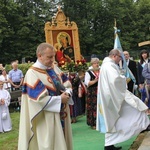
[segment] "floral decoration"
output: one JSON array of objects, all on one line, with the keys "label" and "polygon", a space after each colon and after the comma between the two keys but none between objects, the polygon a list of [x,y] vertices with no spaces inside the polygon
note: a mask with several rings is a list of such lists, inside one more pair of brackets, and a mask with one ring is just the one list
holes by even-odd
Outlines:
[{"label": "floral decoration", "polygon": [[62,71],[74,72],[85,71],[88,69],[88,66],[85,59],[81,59],[83,60],[77,60],[76,62],[72,61],[70,62],[66,62],[62,61],[58,63],[58,65]]}]

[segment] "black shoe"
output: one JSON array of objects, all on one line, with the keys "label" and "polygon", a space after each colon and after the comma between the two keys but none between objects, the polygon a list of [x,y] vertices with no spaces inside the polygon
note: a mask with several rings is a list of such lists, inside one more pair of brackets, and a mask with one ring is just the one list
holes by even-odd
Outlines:
[{"label": "black shoe", "polygon": [[148,125],[148,128],[147,126],[146,131],[150,131],[150,125]]},{"label": "black shoe", "polygon": [[117,146],[117,147],[114,146],[115,149],[113,150],[121,150],[123,148],[121,146]]},{"label": "black shoe", "polygon": [[111,146],[106,146],[105,145],[104,150],[121,150],[123,148],[121,147],[116,147],[113,145],[109,145]]},{"label": "black shoe", "polygon": [[146,131],[150,131],[150,125],[148,125],[148,127],[144,130],[139,133],[142,133]]}]

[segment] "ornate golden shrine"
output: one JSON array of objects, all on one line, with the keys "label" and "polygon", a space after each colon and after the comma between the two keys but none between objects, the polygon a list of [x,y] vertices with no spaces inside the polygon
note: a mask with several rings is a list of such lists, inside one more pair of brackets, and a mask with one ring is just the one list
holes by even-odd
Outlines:
[{"label": "ornate golden shrine", "polygon": [[74,55],[74,61],[81,60],[80,46],[79,43],[78,28],[75,22],[72,21],[70,22],[69,18],[65,16],[65,15],[59,6],[57,13],[56,12],[56,16],[52,17],[52,21],[50,22],[45,23],[45,29],[44,27],[45,32],[46,42],[52,45],[58,50],[62,45],[60,39],[60,38],[64,36],[67,39],[70,46],[71,47],[72,47]]}]

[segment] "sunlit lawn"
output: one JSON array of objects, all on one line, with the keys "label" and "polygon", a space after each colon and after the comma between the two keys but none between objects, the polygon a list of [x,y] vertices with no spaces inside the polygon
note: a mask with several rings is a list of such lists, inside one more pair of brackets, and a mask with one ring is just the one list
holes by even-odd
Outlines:
[{"label": "sunlit lawn", "polygon": [[12,122],[12,130],[9,132],[4,133],[0,133],[0,150],[17,150],[18,138],[19,121],[19,119],[20,113],[18,112],[12,112],[14,113],[10,113]]},{"label": "sunlit lawn", "polygon": [[[92,146],[91,142],[90,145],[92,147],[94,147],[96,144],[97,148],[94,149],[96,149],[101,148],[99,149],[103,149],[103,145],[104,143],[103,138],[104,140],[104,135],[102,134],[98,134],[100,133],[90,129],[89,128],[86,124],[86,120],[85,117],[82,117],[81,119],[80,117],[78,123],[72,125],[73,133],[74,145],[74,149],[77,150],[86,150],[82,148],[85,147],[87,148],[86,149],[90,148],[90,150],[93,148],[87,147],[89,148],[86,147],[87,144],[87,140],[88,142],[91,138],[91,134],[92,136],[92,140],[94,136],[94,138],[97,138],[97,141],[94,141]],[[0,133],[0,150],[17,150],[18,140],[18,136],[19,130],[18,132],[19,126],[19,121],[20,113],[18,112],[12,112],[14,113],[10,113],[12,122],[12,129],[10,132],[4,133]],[[122,145],[125,149],[127,148],[128,150],[131,144],[132,144],[136,137],[133,137],[133,138],[123,143]],[[85,141],[85,136],[88,139],[86,140]],[[101,143],[100,141],[101,139]]]}]

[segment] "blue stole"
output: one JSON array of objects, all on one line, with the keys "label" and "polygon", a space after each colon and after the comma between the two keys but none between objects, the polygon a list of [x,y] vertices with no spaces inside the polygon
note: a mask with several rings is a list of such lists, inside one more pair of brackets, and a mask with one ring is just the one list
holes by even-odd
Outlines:
[{"label": "blue stole", "polygon": [[[51,78],[57,90],[56,93],[56,95],[60,95],[61,93],[60,89],[61,90],[64,91],[64,87],[61,83],[60,80],[57,75],[53,69],[50,69],[46,70],[46,71]],[[64,120],[67,116],[67,112],[65,111],[66,105],[67,104],[61,104],[60,118],[61,120],[62,127],[64,130]]]}]

